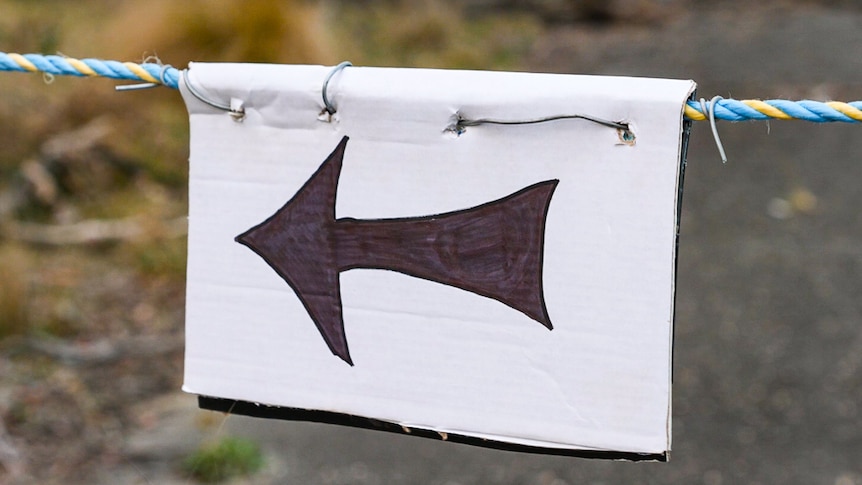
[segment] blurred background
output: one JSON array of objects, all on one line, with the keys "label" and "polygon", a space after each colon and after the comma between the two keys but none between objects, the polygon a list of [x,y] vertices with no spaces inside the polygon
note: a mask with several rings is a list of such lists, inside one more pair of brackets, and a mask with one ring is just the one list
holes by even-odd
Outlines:
[{"label": "blurred background", "polygon": [[[745,483],[862,484],[862,272],[862,127],[789,122],[718,124],[730,161],[722,165],[707,123],[697,123],[692,134],[683,202],[674,361],[674,444],[670,463],[625,463],[519,454],[318,424],[264,421],[197,410],[195,397],[181,394],[188,141],[187,115],[178,92],[163,88],[115,94],[113,81],[0,72],[0,483],[187,483],[222,480],[226,483],[367,484],[410,483],[447,484],[703,483],[710,485]],[[409,66],[692,78],[704,97],[812,99],[853,101],[862,99],[862,4],[856,1],[765,0],[761,2],[682,0],[260,0],[118,1],[0,0],[0,52],[55,54],[139,62],[152,57],[183,69],[189,61],[265,62]]]}]

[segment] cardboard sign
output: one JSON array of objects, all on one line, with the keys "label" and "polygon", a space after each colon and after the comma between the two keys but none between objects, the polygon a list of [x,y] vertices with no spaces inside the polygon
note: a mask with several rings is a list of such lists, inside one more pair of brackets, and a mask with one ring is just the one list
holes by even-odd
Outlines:
[{"label": "cardboard sign", "polygon": [[[347,67],[333,75],[326,91],[336,114],[324,111],[323,84],[333,68],[317,66],[194,64],[182,89],[191,118],[190,219],[184,391],[200,395],[202,406],[261,416],[339,422],[486,445],[573,455],[663,459],[670,448],[671,355],[678,207],[684,142],[682,108],[695,86],[689,81],[534,74]],[[243,110],[231,115],[221,105]]]}]

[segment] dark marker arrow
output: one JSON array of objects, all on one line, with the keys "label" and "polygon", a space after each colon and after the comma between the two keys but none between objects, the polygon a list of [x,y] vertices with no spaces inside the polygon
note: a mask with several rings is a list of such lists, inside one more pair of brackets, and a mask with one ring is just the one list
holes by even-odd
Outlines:
[{"label": "dark marker arrow", "polygon": [[290,285],[305,307],[332,352],[353,366],[344,330],[339,272],[357,268],[390,270],[459,288],[500,301],[551,329],[543,295],[542,268],[545,222],[550,201],[558,180],[549,180],[532,185],[501,199],[463,210],[421,217],[368,220],[335,217],[335,202],[338,182],[348,137],[344,137],[329,157],[289,201],[273,215],[235,238],[260,256]]}]

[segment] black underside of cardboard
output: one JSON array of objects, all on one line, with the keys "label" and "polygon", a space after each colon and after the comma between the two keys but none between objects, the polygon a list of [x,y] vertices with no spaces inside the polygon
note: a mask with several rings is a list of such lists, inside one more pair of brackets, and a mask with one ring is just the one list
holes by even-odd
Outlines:
[{"label": "black underside of cardboard", "polygon": [[668,458],[667,453],[647,454],[613,451],[578,450],[540,447],[515,444],[454,434],[442,434],[435,431],[416,428],[408,428],[395,423],[333,412],[264,405],[243,401],[203,396],[198,396],[199,408],[227,413],[261,418],[325,423],[390,432],[433,439],[508,451],[587,458],[638,461],[657,461],[666,462]]}]

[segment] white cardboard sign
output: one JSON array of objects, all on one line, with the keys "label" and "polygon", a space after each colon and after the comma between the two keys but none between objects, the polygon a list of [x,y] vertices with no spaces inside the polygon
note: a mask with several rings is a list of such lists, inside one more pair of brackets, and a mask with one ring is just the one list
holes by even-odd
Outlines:
[{"label": "white cardboard sign", "polygon": [[[382,427],[488,444],[555,453],[663,458],[670,448],[671,356],[683,104],[695,87],[691,81],[515,73],[348,67],[334,75],[326,91],[337,111],[332,117],[323,112],[322,89],[330,67],[227,64],[194,64],[182,89],[191,119],[190,215],[184,391],[212,398],[252,404],[244,412],[290,410],[300,419],[378,423]],[[567,118],[530,124],[456,123],[464,120],[529,121],[558,116]],[[242,121],[198,98],[244,108]],[[601,120],[625,123],[630,132],[601,124]]]}]

